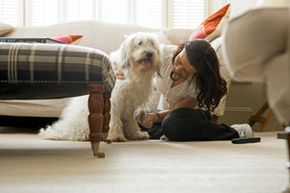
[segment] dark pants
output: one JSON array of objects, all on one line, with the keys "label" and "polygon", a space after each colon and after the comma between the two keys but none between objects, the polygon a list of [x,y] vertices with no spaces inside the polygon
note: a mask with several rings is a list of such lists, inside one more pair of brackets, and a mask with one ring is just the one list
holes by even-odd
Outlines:
[{"label": "dark pants", "polygon": [[199,109],[182,108],[174,111],[167,115],[163,121],[161,127],[155,126],[151,129],[149,129],[149,134],[152,139],[159,139],[161,135],[165,135],[170,141],[201,141],[208,140],[206,141],[213,140],[229,140],[234,138],[238,138],[239,136],[238,132],[232,128],[224,124],[216,124],[211,122],[209,113],[206,112]]}]

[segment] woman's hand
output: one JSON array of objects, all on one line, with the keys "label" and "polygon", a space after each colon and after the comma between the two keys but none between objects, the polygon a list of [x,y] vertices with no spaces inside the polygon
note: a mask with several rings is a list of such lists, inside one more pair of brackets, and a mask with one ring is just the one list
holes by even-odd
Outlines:
[{"label": "woman's hand", "polygon": [[122,71],[120,66],[118,64],[114,63],[113,65],[113,69],[115,73],[117,79],[122,80],[126,79],[125,78],[123,71]]},{"label": "woman's hand", "polygon": [[152,128],[153,125],[156,120],[156,113],[148,113],[145,111],[141,109],[139,109],[134,112],[134,119],[140,124],[144,127],[150,129],[148,128]]}]

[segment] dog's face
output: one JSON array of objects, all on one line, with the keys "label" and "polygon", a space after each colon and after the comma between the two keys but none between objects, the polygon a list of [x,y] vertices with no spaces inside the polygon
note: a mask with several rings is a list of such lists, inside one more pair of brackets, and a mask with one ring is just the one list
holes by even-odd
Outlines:
[{"label": "dog's face", "polygon": [[123,43],[121,49],[122,50],[121,57],[123,58],[122,67],[125,70],[131,71],[135,74],[146,73],[151,73],[157,71],[158,71],[160,63],[160,47],[158,41],[153,33],[136,33],[128,36]]}]

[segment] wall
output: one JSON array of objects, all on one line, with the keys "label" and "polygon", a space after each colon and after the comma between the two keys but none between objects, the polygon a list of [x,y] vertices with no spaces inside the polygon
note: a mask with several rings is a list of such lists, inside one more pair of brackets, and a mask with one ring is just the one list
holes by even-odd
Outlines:
[{"label": "wall", "polygon": [[209,0],[209,12],[212,13],[213,13],[219,9],[224,5],[228,3],[231,3],[231,17],[235,16],[245,11],[254,7],[257,1],[258,0],[218,0],[220,1],[214,0]]}]

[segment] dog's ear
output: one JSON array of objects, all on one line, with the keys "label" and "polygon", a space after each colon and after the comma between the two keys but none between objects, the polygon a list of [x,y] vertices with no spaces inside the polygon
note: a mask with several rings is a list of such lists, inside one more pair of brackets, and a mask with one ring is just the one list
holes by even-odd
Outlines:
[{"label": "dog's ear", "polygon": [[123,60],[121,64],[121,66],[122,70],[126,70],[129,69],[130,65],[130,62],[128,58],[127,60]]},{"label": "dog's ear", "polygon": [[121,58],[120,65],[123,70],[124,70],[128,69],[130,65],[130,61],[128,57],[128,51],[130,50],[129,45],[130,47],[129,43],[130,44],[128,40],[127,41],[127,37],[126,40],[121,44],[120,49],[120,60]]}]

